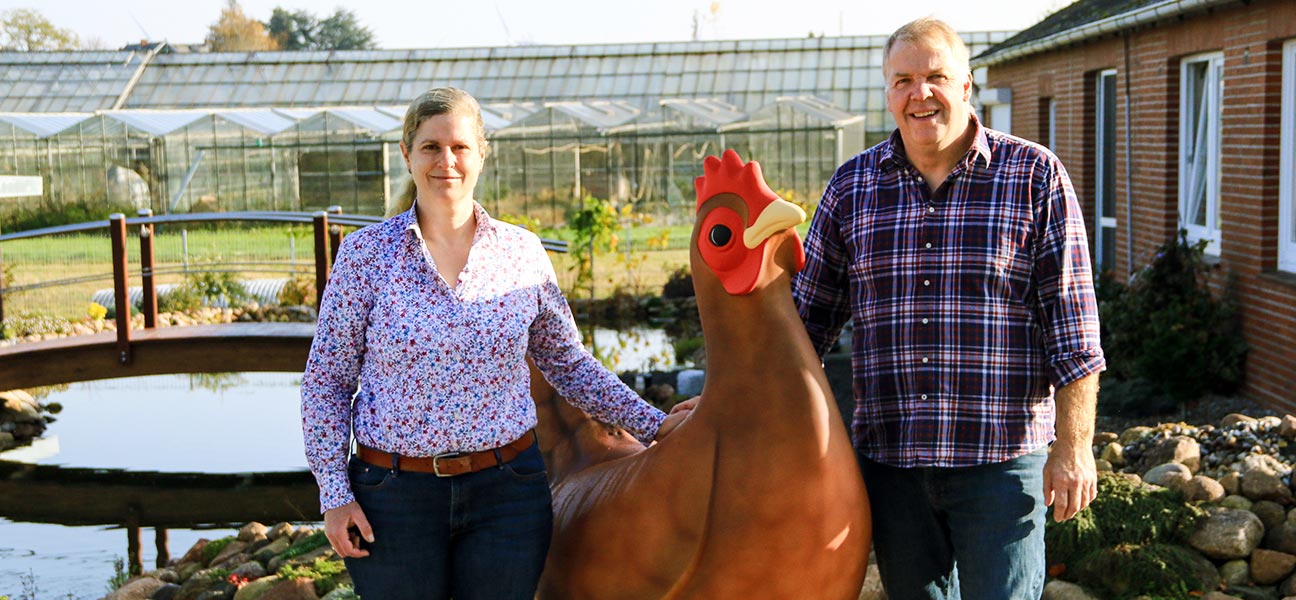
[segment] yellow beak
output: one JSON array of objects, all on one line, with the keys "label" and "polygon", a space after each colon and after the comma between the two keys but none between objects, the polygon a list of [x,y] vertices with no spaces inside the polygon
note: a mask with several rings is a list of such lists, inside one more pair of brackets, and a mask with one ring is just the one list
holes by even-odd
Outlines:
[{"label": "yellow beak", "polygon": [[755,223],[746,229],[743,236],[744,245],[749,249],[754,249],[769,237],[774,234],[785,229],[801,224],[806,218],[805,212],[798,206],[782,199],[776,199],[767,206],[758,217]]}]

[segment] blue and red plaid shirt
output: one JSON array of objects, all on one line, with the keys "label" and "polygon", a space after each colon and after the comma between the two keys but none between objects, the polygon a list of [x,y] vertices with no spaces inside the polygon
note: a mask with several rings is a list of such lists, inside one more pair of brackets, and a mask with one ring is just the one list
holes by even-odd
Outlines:
[{"label": "blue and red plaid shirt", "polygon": [[999,462],[1039,449],[1055,439],[1053,390],[1105,368],[1085,227],[1079,203],[1062,164],[1051,152],[1036,144],[982,127],[974,118],[975,142],[934,194],[905,156],[899,134],[842,164],[828,184],[805,241],[807,267],[793,280],[794,295],[811,339],[821,356],[831,349],[847,319],[851,319],[854,393],[853,440],[864,455],[888,465],[958,467]]}]

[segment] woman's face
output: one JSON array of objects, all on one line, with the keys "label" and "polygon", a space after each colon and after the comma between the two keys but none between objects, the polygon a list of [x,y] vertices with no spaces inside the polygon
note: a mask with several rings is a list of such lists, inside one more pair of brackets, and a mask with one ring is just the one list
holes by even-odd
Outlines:
[{"label": "woman's face", "polygon": [[452,204],[471,199],[475,185],[483,165],[485,149],[479,141],[473,117],[451,113],[433,116],[425,119],[415,132],[412,146],[407,148],[402,141],[401,150],[415,184],[420,202],[447,202]]}]

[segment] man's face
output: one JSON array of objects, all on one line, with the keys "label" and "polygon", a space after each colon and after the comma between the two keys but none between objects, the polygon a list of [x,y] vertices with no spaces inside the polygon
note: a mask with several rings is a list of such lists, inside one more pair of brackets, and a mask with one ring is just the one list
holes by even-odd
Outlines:
[{"label": "man's face", "polygon": [[969,101],[972,79],[965,66],[955,61],[948,44],[940,40],[904,40],[896,43],[885,60],[884,71],[887,82],[887,106],[896,122],[908,154],[938,152],[960,143],[967,129],[970,109]]}]

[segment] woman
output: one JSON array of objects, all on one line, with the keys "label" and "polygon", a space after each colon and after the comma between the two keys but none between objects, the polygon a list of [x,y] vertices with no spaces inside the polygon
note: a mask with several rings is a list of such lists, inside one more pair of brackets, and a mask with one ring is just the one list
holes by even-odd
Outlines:
[{"label": "woman", "polygon": [[[492,219],[472,197],[487,147],[479,105],[468,93],[452,88],[436,88],[417,98],[407,111],[400,146],[417,194],[411,209],[345,238],[320,307],[318,328],[302,384],[303,428],[308,462],[319,484],[327,538],[346,563],[361,597],[384,600],[454,598],[458,600],[532,598],[548,547],[552,521],[550,493],[533,429],[536,419],[525,358],[528,353],[552,385],[598,419],[622,426],[646,444],[668,433],[684,415],[667,416],[641,399],[585,351],[547,256],[535,234]],[[356,456],[348,458],[352,430],[357,444]]]}]

